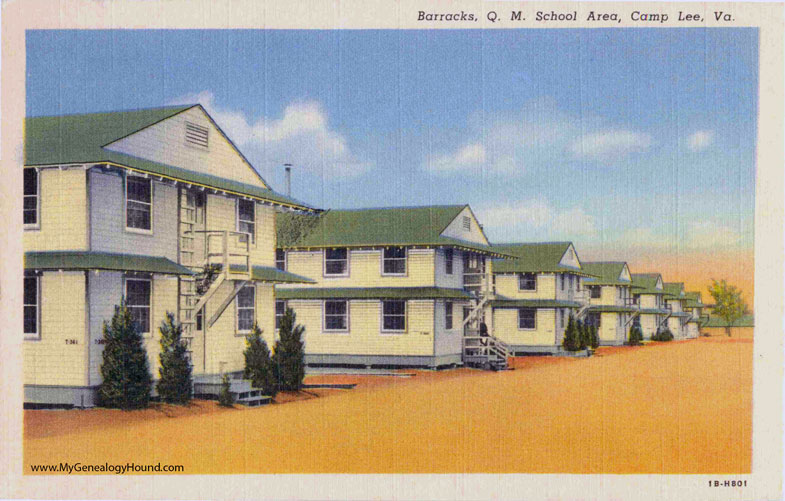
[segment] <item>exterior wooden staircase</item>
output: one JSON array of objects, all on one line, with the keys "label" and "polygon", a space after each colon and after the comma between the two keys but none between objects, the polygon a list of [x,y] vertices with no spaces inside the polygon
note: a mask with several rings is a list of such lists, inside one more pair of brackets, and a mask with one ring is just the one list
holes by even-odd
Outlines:
[{"label": "exterior wooden staircase", "polygon": [[480,327],[487,305],[493,294],[492,288],[483,262],[476,270],[464,270],[464,288],[473,293],[475,297],[473,306],[463,320],[462,359],[465,366],[497,371],[509,369],[508,360],[512,354],[508,345],[490,333],[485,336],[481,336]]}]

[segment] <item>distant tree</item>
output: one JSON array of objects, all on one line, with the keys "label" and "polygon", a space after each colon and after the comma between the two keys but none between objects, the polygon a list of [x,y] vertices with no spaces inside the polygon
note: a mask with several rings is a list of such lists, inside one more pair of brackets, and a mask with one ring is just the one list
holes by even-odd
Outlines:
[{"label": "distant tree", "polygon": [[159,329],[161,334],[160,345],[161,349],[159,355],[160,365],[159,372],[160,378],[156,385],[158,394],[164,402],[177,404],[186,404],[190,401],[192,392],[192,368],[188,357],[186,344],[182,338],[182,325],[175,322],[173,313],[167,311],[166,316]]},{"label": "distant tree", "polygon": [[302,338],[305,331],[303,325],[296,325],[296,314],[291,308],[287,308],[281,320],[279,331],[279,339],[275,344],[272,360],[275,368],[278,382],[278,389],[282,391],[297,391],[301,389],[305,373],[304,348]]},{"label": "distant tree", "polygon": [[747,306],[741,295],[741,290],[735,286],[727,283],[725,279],[719,281],[712,279],[712,283],[708,290],[715,302],[713,313],[725,321],[725,331],[727,336],[731,337],[731,328],[735,322],[745,315],[749,313]]},{"label": "distant tree", "polygon": [[98,392],[98,399],[101,406],[128,410],[143,408],[148,405],[152,386],[152,378],[150,374],[147,356],[142,336],[132,318],[130,311],[123,302],[115,307],[115,311],[110,323],[104,322],[103,326],[104,346],[100,370],[102,379]]},{"label": "distant tree", "polygon": [[257,323],[254,323],[251,335],[246,338],[244,378],[250,379],[253,387],[261,389],[264,394],[274,398],[277,393],[278,387],[276,373],[267,344],[261,336],[262,332]]},{"label": "distant tree", "polygon": [[231,407],[234,403],[234,397],[230,390],[230,380],[228,374],[224,374],[222,377],[222,382],[220,391],[218,397],[218,401],[219,405],[226,407]]}]

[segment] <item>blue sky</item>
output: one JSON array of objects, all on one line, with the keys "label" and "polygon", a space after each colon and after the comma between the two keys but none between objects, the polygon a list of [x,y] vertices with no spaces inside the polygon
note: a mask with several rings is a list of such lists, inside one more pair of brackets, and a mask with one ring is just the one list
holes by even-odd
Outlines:
[{"label": "blue sky", "polygon": [[495,241],[569,239],[611,258],[616,249],[680,250],[752,247],[757,97],[757,31],[753,29],[623,29],[529,30],[317,31],[30,31],[27,36],[27,114],[34,115],[115,110],[200,101],[275,189],[283,190],[282,162],[294,162],[293,195],[323,208],[470,203]]}]

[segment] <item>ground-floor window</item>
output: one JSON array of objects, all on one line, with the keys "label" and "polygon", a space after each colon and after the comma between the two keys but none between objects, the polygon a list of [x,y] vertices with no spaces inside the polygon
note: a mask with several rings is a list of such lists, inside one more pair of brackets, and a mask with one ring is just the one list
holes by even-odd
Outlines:
[{"label": "ground-floor window", "polygon": [[24,280],[23,302],[24,334],[24,338],[36,338],[40,337],[39,328],[40,298],[39,277],[33,273],[25,275]]},{"label": "ground-floor window", "polygon": [[406,301],[398,300],[390,300],[386,301],[382,301],[382,331],[387,332],[402,332],[406,330]]},{"label": "ground-floor window", "polygon": [[150,318],[152,281],[148,278],[126,278],[125,282],[126,288],[126,305],[130,312],[133,322],[141,334],[150,334]]},{"label": "ground-floor window", "polygon": [[330,300],[324,302],[324,331],[333,332],[344,332],[348,331],[348,302],[345,300]]},{"label": "ground-floor window", "polygon": [[248,333],[252,331],[255,318],[255,289],[254,285],[245,285],[240,291],[237,296],[237,329],[238,333]]},{"label": "ground-floor window", "polygon": [[275,328],[276,330],[280,329],[281,322],[285,314],[286,308],[286,301],[282,300],[276,300],[275,305]]},{"label": "ground-floor window", "polygon": [[518,325],[519,329],[535,329],[536,325],[536,309],[530,308],[518,308]]},{"label": "ground-floor window", "polygon": [[449,301],[445,303],[445,327],[447,331],[453,329],[453,303]]}]

